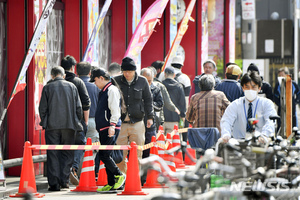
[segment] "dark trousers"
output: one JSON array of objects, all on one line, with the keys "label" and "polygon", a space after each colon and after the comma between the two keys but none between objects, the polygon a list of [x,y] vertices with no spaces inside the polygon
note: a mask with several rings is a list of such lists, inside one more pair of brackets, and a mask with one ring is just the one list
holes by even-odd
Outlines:
[{"label": "dark trousers", "polygon": [[[72,150],[47,150],[47,173],[48,183],[50,187],[60,187],[58,186],[69,182],[70,169],[72,165],[74,157],[74,151]],[[64,144],[69,145],[73,145],[75,142],[75,131],[70,129],[61,129],[59,130],[46,130],[45,132],[45,136],[46,144],[51,145],[62,145]]]},{"label": "dark trousers", "polygon": [[[145,145],[151,143],[152,136],[155,136],[156,138],[156,132],[155,130],[153,131],[146,131],[145,134]],[[149,157],[150,153],[150,149],[145,149],[147,150],[143,150],[142,158],[146,158]],[[146,182],[147,174],[147,170],[141,177],[141,183],[142,185]]]},{"label": "dark trousers", "polygon": [[[112,150],[99,150],[94,161],[100,163],[100,160],[104,163],[107,175],[108,185],[113,186],[115,183],[115,175],[120,175],[122,174],[118,167],[114,161],[111,156],[112,152]],[[115,135],[112,137],[108,137],[108,129],[102,131],[98,131],[99,133],[99,137],[101,145],[115,145],[120,131],[119,129],[115,129]],[[98,164],[98,169],[94,169],[97,174],[99,170],[99,165]]]},{"label": "dark trousers", "polygon": [[[154,130],[152,131],[146,131],[145,134],[145,145],[151,143],[152,136],[155,136],[156,138],[156,131]],[[143,151],[142,158],[146,158],[149,157],[150,153],[150,149],[147,149]]]},{"label": "dark trousers", "polygon": [[[75,142],[76,145],[85,145],[86,143],[86,137],[87,127],[84,121],[82,119],[81,123],[83,127],[84,130],[76,133]],[[76,171],[79,169],[79,164],[80,166],[81,159],[84,154],[84,150],[75,150],[74,153],[74,160],[72,166]]]}]

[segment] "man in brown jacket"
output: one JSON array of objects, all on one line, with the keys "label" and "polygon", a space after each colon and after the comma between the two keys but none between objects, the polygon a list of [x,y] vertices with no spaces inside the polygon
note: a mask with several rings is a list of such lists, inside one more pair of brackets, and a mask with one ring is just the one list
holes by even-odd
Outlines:
[{"label": "man in brown jacket", "polygon": [[190,102],[186,116],[186,120],[193,125],[193,128],[204,127],[214,127],[218,128],[219,132],[221,131],[220,126],[220,122],[223,114],[225,110],[230,103],[223,92],[214,90],[215,82],[213,75],[205,74],[199,80],[199,86],[201,90],[200,92],[195,94],[191,97]]}]

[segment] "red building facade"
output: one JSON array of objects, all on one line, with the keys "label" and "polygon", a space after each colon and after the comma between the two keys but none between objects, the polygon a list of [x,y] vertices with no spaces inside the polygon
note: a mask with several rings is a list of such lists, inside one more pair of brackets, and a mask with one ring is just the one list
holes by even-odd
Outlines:
[{"label": "red building facade", "polygon": [[[0,134],[3,157],[7,159],[22,157],[24,142],[28,140],[33,144],[39,144],[44,143],[44,132],[38,124],[39,120],[38,111],[38,98],[44,84],[48,81],[51,66],[60,64],[61,58],[66,55],[73,55],[78,62],[82,59],[89,37],[88,26],[91,18],[89,4],[91,0],[57,0],[52,13],[53,15],[49,20],[46,31],[32,60],[27,72],[27,88],[15,96],[10,105],[6,116],[1,128]],[[35,26],[47,0],[0,0],[0,77],[1,81],[0,92],[0,115],[1,115],[14,84],[34,31]],[[220,48],[223,53],[221,60],[222,64],[234,60],[231,55],[235,48],[232,47],[232,34],[234,39],[232,17],[235,17],[232,10],[236,0],[214,0],[222,2],[223,12],[217,14],[215,8],[207,5],[212,0],[197,0],[191,16],[195,20],[188,23],[189,27],[180,44],[183,48],[185,53],[185,60],[183,70],[192,80],[197,75],[202,73],[201,64],[207,55],[202,55],[208,51],[203,51],[203,33],[209,33],[208,27],[207,13],[214,12],[215,18],[223,16],[223,44]],[[99,34],[99,43],[96,48],[99,57],[98,66],[107,67],[109,63],[114,62],[120,63],[132,36],[132,0],[113,0]],[[160,21],[156,26],[155,31],[141,52],[141,67],[146,67],[156,60],[164,60],[169,50],[170,44],[169,40],[170,8],[169,2]],[[155,0],[142,1],[142,15]],[[19,175],[21,167],[16,167],[9,169],[9,175]],[[43,163],[35,165],[37,174],[43,173]],[[105,1],[97,1],[100,11]],[[191,0],[184,0],[186,8]],[[33,154],[45,154],[45,151],[39,152]]]}]

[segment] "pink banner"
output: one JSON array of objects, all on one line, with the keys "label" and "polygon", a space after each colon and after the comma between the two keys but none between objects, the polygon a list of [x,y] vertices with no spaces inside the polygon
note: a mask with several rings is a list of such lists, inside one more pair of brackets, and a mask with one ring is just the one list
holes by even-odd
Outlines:
[{"label": "pink banner", "polygon": [[159,18],[161,18],[163,12],[168,2],[168,0],[156,0],[147,10],[144,14],[136,29],[135,30],[125,54],[124,57],[131,57],[135,62],[136,63],[138,62],[138,58],[144,46],[150,37],[156,24],[159,20]]}]

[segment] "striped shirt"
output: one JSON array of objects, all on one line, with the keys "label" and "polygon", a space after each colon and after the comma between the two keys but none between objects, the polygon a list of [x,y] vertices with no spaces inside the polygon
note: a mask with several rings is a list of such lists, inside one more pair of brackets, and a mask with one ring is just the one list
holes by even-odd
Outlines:
[{"label": "striped shirt", "polygon": [[216,127],[221,133],[220,122],[223,114],[225,110],[230,103],[223,92],[212,90],[210,91],[202,91],[193,95],[191,98],[187,113],[186,114],[186,118],[192,125],[193,123],[193,128],[202,127]]}]

